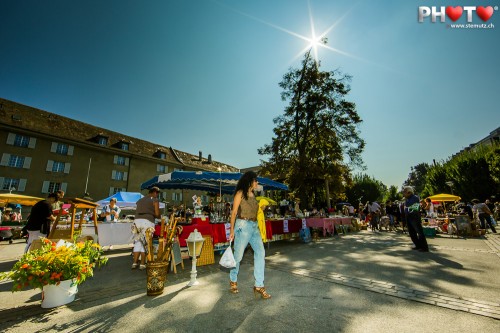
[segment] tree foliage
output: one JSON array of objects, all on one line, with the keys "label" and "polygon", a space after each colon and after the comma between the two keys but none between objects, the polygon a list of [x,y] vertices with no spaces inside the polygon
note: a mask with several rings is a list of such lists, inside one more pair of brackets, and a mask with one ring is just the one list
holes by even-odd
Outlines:
[{"label": "tree foliage", "polygon": [[[483,200],[492,196],[500,196],[500,145],[494,145],[492,146],[478,146],[471,150],[462,152],[452,157],[447,160],[428,167],[425,173],[420,173],[419,183],[423,180],[424,187],[420,190],[415,191],[423,197],[441,193],[452,193],[460,196],[463,200],[468,201],[474,198]],[[412,172],[405,184],[413,185],[412,180]],[[413,173],[418,167],[420,171],[423,163],[411,169]]]},{"label": "tree foliage", "polygon": [[358,174],[353,177],[353,184],[346,191],[347,200],[352,204],[357,206],[360,202],[364,204],[367,201],[375,201],[380,202],[382,201],[387,190],[387,187],[380,181],[376,180],[376,179],[365,174]]},{"label": "tree foliage", "polygon": [[271,144],[267,144],[258,150],[259,154],[269,156],[268,161],[262,161],[262,174],[275,176],[288,183],[291,190],[297,192],[304,203],[325,200],[325,179],[329,180],[331,197],[340,196],[346,185],[350,183],[350,171],[353,166],[362,166],[361,154],[366,143],[359,137],[358,126],[362,121],[358,114],[354,103],[345,99],[350,90],[349,84],[350,77],[338,71],[323,72],[319,70],[320,64],[313,59],[310,52],[306,53],[300,69],[290,69],[279,84],[283,91],[281,95],[283,101],[290,101],[283,114],[274,119],[275,129]]}]

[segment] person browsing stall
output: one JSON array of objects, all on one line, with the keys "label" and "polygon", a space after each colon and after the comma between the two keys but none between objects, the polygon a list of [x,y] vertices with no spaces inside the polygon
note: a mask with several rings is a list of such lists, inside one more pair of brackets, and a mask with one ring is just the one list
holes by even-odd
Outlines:
[{"label": "person browsing stall", "polygon": [[101,217],[104,217],[106,222],[114,222],[118,220],[120,216],[121,209],[116,205],[117,199],[115,198],[111,198],[109,204],[103,207],[102,214],[101,212]]},{"label": "person browsing stall", "polygon": [[154,228],[155,222],[155,218],[161,218],[158,196],[161,190],[157,187],[152,187],[149,191],[148,195],[138,200],[136,204],[136,211],[133,225],[134,241],[132,270],[138,267],[142,270],[146,268],[145,262],[146,258],[146,230],[149,228]]},{"label": "person browsing stall", "polygon": [[413,187],[409,186],[405,186],[403,189],[403,195],[406,199],[404,206],[404,211],[406,219],[407,226],[409,234],[415,246],[411,249],[418,250],[421,252],[429,252],[429,250],[425,235],[424,235],[421,221],[420,212],[420,201],[419,197],[415,195]]},{"label": "person browsing stall", "polygon": [[50,229],[50,223],[54,221],[56,218],[53,214],[52,205],[59,200],[57,193],[52,193],[48,195],[47,200],[42,200],[36,203],[32,208],[25,228],[28,232],[29,237],[24,252],[26,253],[29,249],[33,240],[37,239],[43,236],[48,236]]},{"label": "person browsing stall", "polygon": [[260,296],[264,299],[272,298],[266,290],[264,286],[265,251],[257,221],[258,205],[254,192],[257,188],[258,184],[256,172],[249,171],[242,175],[237,184],[234,197],[230,221],[230,232],[229,241],[234,240],[234,254],[236,266],[230,270],[230,292],[234,294],[239,293],[237,281],[240,265],[246,246],[250,244],[254,252],[254,285],[253,289],[255,297]]}]

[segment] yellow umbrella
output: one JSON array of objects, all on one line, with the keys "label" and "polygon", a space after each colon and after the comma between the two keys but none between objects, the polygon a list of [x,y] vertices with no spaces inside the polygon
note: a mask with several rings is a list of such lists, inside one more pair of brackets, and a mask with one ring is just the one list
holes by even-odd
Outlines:
[{"label": "yellow umbrella", "polygon": [[267,200],[267,204],[265,205],[277,205],[277,202],[272,199],[268,197],[262,196],[257,196],[256,199],[259,203],[261,199],[266,200]]},{"label": "yellow umbrella", "polygon": [[5,205],[11,203],[13,203],[28,206],[32,206],[43,199],[41,198],[23,195],[10,193],[0,193],[0,204]]},{"label": "yellow umbrella", "polygon": [[432,201],[444,202],[449,201],[457,201],[461,200],[461,197],[450,194],[439,194],[435,195],[428,197]]}]

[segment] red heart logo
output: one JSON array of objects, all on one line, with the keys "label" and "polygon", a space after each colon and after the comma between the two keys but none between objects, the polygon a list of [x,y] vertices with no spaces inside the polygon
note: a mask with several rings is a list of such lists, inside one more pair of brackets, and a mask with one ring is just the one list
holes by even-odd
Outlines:
[{"label": "red heart logo", "polygon": [[476,8],[476,12],[477,14],[482,20],[486,22],[492,15],[493,13],[493,8],[490,6],[487,7],[479,6]]},{"label": "red heart logo", "polygon": [[449,18],[454,22],[458,20],[461,16],[463,12],[463,11],[462,7],[458,6],[456,7],[448,6],[446,9],[446,13]]}]

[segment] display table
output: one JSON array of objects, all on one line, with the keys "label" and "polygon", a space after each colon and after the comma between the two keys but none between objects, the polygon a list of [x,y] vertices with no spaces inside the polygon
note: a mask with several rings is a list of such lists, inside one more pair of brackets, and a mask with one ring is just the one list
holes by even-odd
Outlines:
[{"label": "display table", "polygon": [[[179,245],[182,247],[186,247],[186,239],[190,236],[188,235],[196,229],[204,236],[210,236],[213,238],[212,224],[190,224],[188,225],[180,225],[183,229],[182,233],[179,236]],[[160,236],[160,232],[161,226],[156,224],[155,229],[155,233],[154,235],[158,237]]]},{"label": "display table", "polygon": [[351,217],[330,217],[326,218],[316,217],[311,218],[307,218],[306,223],[308,227],[321,228],[323,229],[323,236],[326,236],[327,232],[333,235],[335,230],[335,226],[348,225],[352,225]]},{"label": "display table", "polygon": [[[101,246],[122,245],[133,244],[133,237],[131,229],[133,222],[104,222],[102,223],[98,223],[98,241]],[[84,224],[82,230],[82,235],[91,235],[95,234],[94,226],[90,224]]]}]

